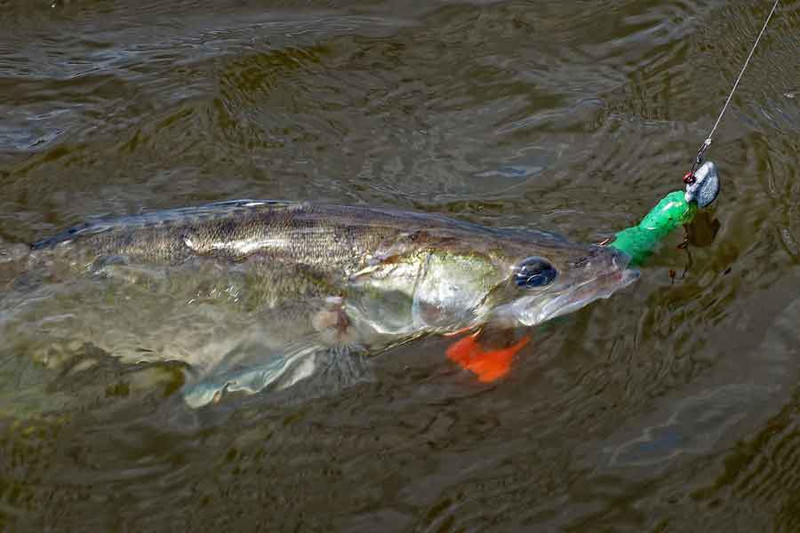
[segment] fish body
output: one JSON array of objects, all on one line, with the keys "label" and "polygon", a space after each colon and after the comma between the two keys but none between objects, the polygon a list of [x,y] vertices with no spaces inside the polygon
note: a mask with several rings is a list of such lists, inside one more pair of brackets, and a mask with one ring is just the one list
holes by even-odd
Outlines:
[{"label": "fish body", "polygon": [[[604,298],[635,280],[637,272],[627,269],[628,257],[610,248],[572,243],[547,232],[490,228],[437,215],[387,209],[285,202],[244,200],[89,222],[32,245],[29,265],[64,265],[70,271],[137,280],[169,275],[171,291],[185,282],[194,295],[202,284],[217,286],[215,294],[236,293],[235,301],[245,313],[263,344],[243,357],[240,348],[219,347],[220,356],[199,356],[218,343],[224,331],[206,335],[203,347],[187,348],[181,356],[189,365],[201,369],[191,404],[205,404],[224,390],[257,391],[277,383],[291,384],[313,372],[313,364],[299,364],[323,350],[357,347],[371,354],[422,335],[451,333],[493,324],[505,327],[532,326]],[[192,300],[177,298],[180,306]]]}]

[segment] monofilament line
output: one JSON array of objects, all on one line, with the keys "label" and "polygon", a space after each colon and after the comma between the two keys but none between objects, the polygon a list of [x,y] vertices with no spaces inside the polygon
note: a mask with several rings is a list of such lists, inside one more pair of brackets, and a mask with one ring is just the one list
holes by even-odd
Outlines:
[{"label": "monofilament line", "polygon": [[766,19],[763,26],[754,43],[730,92],[725,103],[722,108],[711,131],[705,140],[699,151],[694,165],[692,171],[699,165],[703,154],[712,141],[712,137],[721,121],[724,114],[728,107],[737,88],[750,61],[779,3],[779,0],[775,0],[771,10]]}]

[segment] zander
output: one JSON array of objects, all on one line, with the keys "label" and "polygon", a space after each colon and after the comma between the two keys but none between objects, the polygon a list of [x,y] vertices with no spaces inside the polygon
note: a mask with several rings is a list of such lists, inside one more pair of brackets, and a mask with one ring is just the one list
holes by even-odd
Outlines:
[{"label": "zander", "polygon": [[[137,320],[128,320],[136,337],[118,345],[101,326],[97,346],[128,361],[180,360],[192,368],[193,375],[183,391],[190,406],[204,405],[228,391],[256,392],[267,388],[283,388],[311,375],[327,357],[344,352],[375,353],[424,335],[474,331],[486,325],[510,328],[535,325],[578,309],[599,298],[606,298],[638,277],[638,272],[628,268],[629,256],[610,247],[572,243],[552,234],[529,230],[489,228],[430,214],[364,207],[242,200],[91,222],[35,243],[23,261],[29,271],[44,270],[61,280],[71,277],[111,279],[118,283],[140,286],[179,307],[223,302],[235,309],[243,319],[221,318],[220,305],[203,307],[202,319],[208,322],[175,350],[169,346],[181,326],[160,319],[146,327],[149,308],[141,309]],[[454,343],[448,356],[486,382],[506,374],[513,354],[525,343],[495,352],[481,350],[472,336]],[[249,328],[232,346],[224,337],[245,321]],[[131,297],[108,299],[104,312],[114,314],[115,302],[124,307]],[[166,303],[152,306],[157,315]]]}]

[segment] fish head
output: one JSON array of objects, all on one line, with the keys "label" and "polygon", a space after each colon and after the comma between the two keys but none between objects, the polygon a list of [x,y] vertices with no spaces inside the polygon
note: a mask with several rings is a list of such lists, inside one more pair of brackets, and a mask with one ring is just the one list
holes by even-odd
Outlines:
[{"label": "fish head", "polygon": [[518,235],[516,239],[502,241],[500,256],[508,276],[487,294],[481,308],[482,322],[510,326],[533,326],[580,309],[596,300],[606,298],[635,281],[639,275],[638,270],[627,268],[631,258],[624,253],[612,248],[602,246],[577,244],[556,237],[539,234],[524,238]]},{"label": "fish head", "polygon": [[372,264],[352,277],[352,287],[358,287],[360,296],[351,300],[357,308],[356,314],[369,322],[372,328],[387,332],[410,334],[424,330],[443,332],[491,323],[506,327],[532,326],[579,309],[600,298],[606,298],[638,277],[638,271],[628,269],[629,256],[614,249],[600,246],[576,244],[543,232],[490,230],[453,232],[429,230],[394,244],[373,257]]}]

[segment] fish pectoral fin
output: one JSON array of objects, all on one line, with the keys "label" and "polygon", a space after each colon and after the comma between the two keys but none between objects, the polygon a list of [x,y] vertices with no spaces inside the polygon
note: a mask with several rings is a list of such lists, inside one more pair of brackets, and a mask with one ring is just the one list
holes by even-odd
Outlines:
[{"label": "fish pectoral fin", "polygon": [[527,336],[511,346],[504,348],[492,350],[485,350],[480,344],[475,334],[467,336],[451,344],[446,351],[447,357],[461,367],[470,371],[475,374],[480,382],[489,383],[508,375],[513,357],[528,343],[531,337]]},{"label": "fish pectoral fin", "polygon": [[349,386],[357,382],[371,378],[371,370],[367,363],[367,351],[362,345],[344,343],[340,343],[326,349],[320,365],[319,382],[324,385],[320,388],[335,390]]}]

